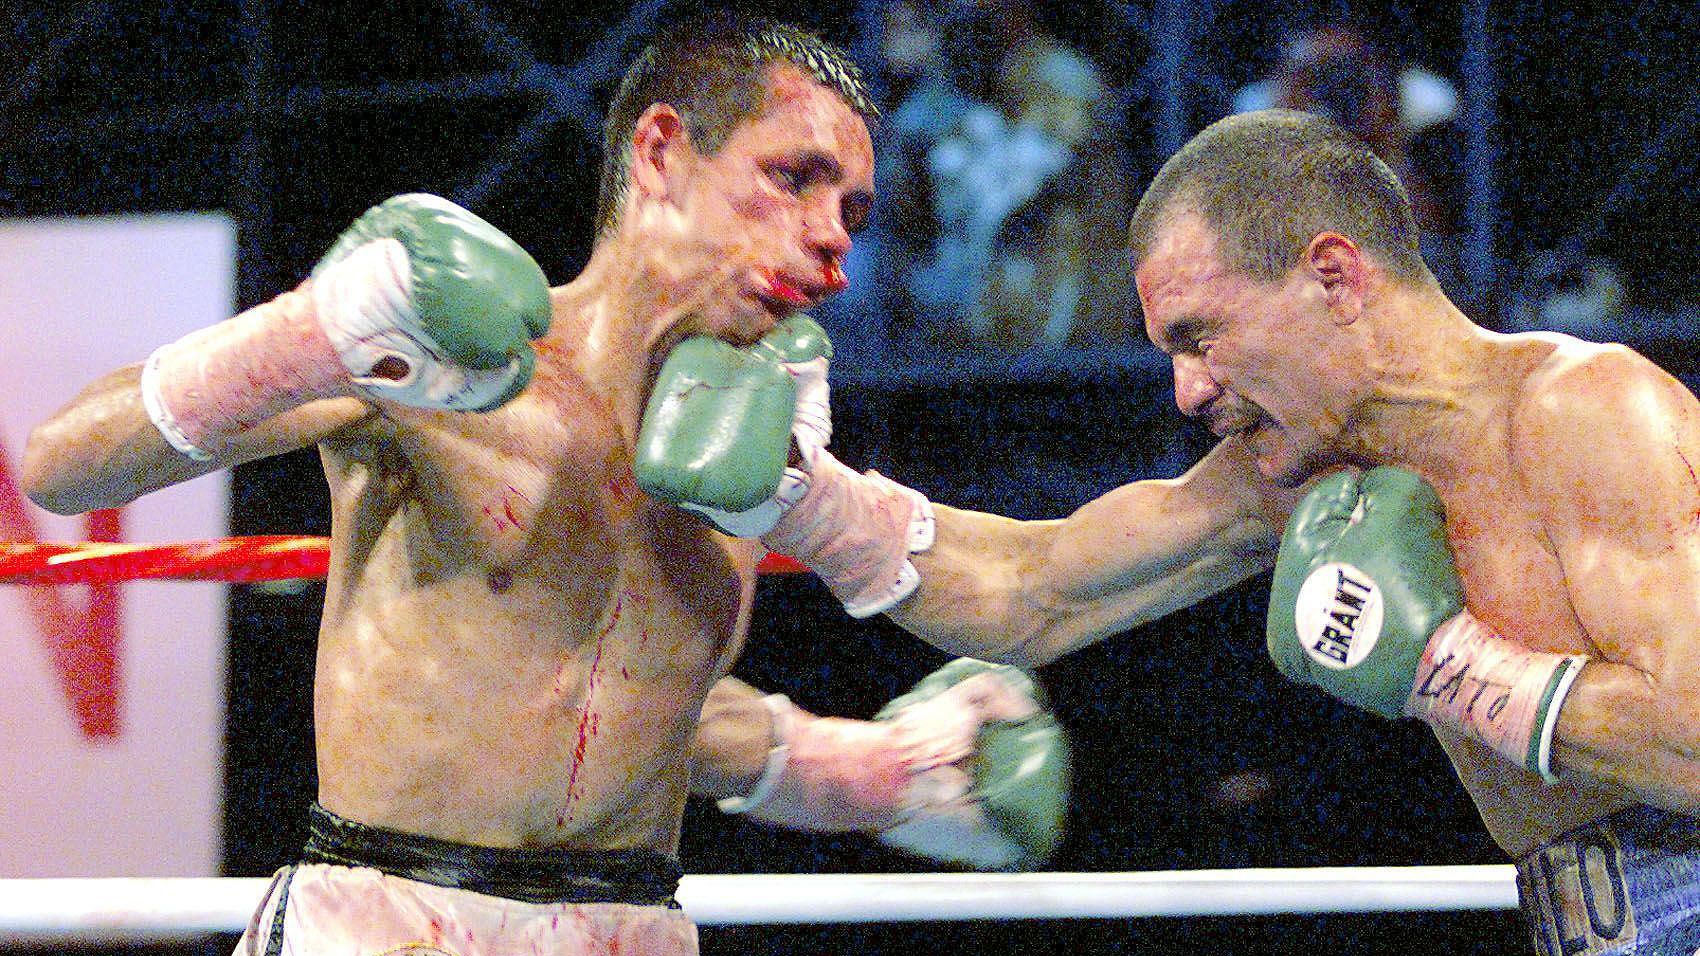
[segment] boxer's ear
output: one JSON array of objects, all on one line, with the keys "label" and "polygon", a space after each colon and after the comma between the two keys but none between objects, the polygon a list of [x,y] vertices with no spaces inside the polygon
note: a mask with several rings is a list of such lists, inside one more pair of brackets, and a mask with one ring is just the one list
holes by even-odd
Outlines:
[{"label": "boxer's ear", "polygon": [[679,175],[688,164],[694,153],[688,130],[676,110],[663,102],[650,106],[634,124],[631,141],[631,167],[629,173],[630,189],[634,192],[653,199],[666,200],[671,193]]},{"label": "boxer's ear", "polygon": [[1362,314],[1369,287],[1373,266],[1360,247],[1351,238],[1336,232],[1323,232],[1314,237],[1304,251],[1300,267],[1320,286],[1331,317],[1340,326],[1351,324]]}]

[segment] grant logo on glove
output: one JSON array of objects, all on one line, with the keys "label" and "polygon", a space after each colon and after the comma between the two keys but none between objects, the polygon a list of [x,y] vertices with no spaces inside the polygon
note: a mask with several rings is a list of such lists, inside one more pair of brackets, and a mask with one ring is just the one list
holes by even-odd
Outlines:
[{"label": "grant logo on glove", "polygon": [[1294,615],[1297,633],[1308,656],[1321,665],[1337,671],[1355,667],[1369,655],[1381,634],[1383,621],[1383,597],[1380,589],[1369,575],[1351,564],[1332,562],[1319,566],[1308,575],[1298,592]]}]

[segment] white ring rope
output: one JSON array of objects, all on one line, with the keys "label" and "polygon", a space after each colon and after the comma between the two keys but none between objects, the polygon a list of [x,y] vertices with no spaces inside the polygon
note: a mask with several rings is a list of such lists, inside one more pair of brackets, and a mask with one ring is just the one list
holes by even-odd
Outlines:
[{"label": "white ring rope", "polygon": [[[1257,869],[1103,873],[965,874],[777,874],[685,876],[677,893],[681,905],[701,925],[948,920],[1173,917],[1515,909],[1517,904],[1514,870],[1509,864],[1456,866]],[[220,932],[241,932],[270,881],[262,878],[68,878],[60,879],[0,879],[0,943],[149,942]]]}]

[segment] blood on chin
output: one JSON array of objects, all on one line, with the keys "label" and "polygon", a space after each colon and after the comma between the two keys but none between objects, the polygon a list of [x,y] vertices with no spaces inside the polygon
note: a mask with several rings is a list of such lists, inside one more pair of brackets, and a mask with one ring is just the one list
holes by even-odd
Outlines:
[{"label": "blood on chin", "polygon": [[775,273],[769,273],[764,276],[764,287],[760,294],[763,299],[769,302],[799,310],[809,308],[813,303],[812,298],[791,281],[785,277]]}]

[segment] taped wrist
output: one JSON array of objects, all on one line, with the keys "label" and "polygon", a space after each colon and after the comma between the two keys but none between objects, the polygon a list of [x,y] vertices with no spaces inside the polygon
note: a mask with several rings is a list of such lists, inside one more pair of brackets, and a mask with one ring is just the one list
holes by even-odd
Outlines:
[{"label": "taped wrist", "polygon": [[211,460],[215,451],[235,435],[275,415],[310,401],[345,393],[349,383],[347,372],[318,322],[311,297],[303,292],[289,292],[225,321],[197,331],[155,350],[143,364],[139,389],[148,418],[175,449],[193,460]]},{"label": "taped wrist", "polygon": [[888,610],[916,590],[921,578],[907,555],[926,551],[933,544],[934,512],[926,496],[871,471],[860,475],[839,462],[825,448],[815,451],[802,496],[783,513],[761,541],[771,550],[797,559],[817,574],[840,600],[852,617],[863,618]]},{"label": "taped wrist", "polygon": [[781,696],[775,695],[789,716],[775,723],[775,734],[785,733],[783,761],[770,759],[769,766],[777,770],[758,803],[755,798],[769,780],[758,783],[743,811],[753,818],[791,828],[825,832],[854,832],[877,833],[893,825],[907,804],[913,781],[913,772],[887,723],[817,716],[806,713]]},{"label": "taped wrist", "polygon": [[1558,779],[1550,764],[1553,739],[1561,706],[1587,656],[1532,651],[1497,635],[1466,611],[1443,624],[1428,641],[1418,668],[1416,681],[1406,702],[1405,713],[1478,739],[1512,762],[1538,774],[1550,784]]}]

